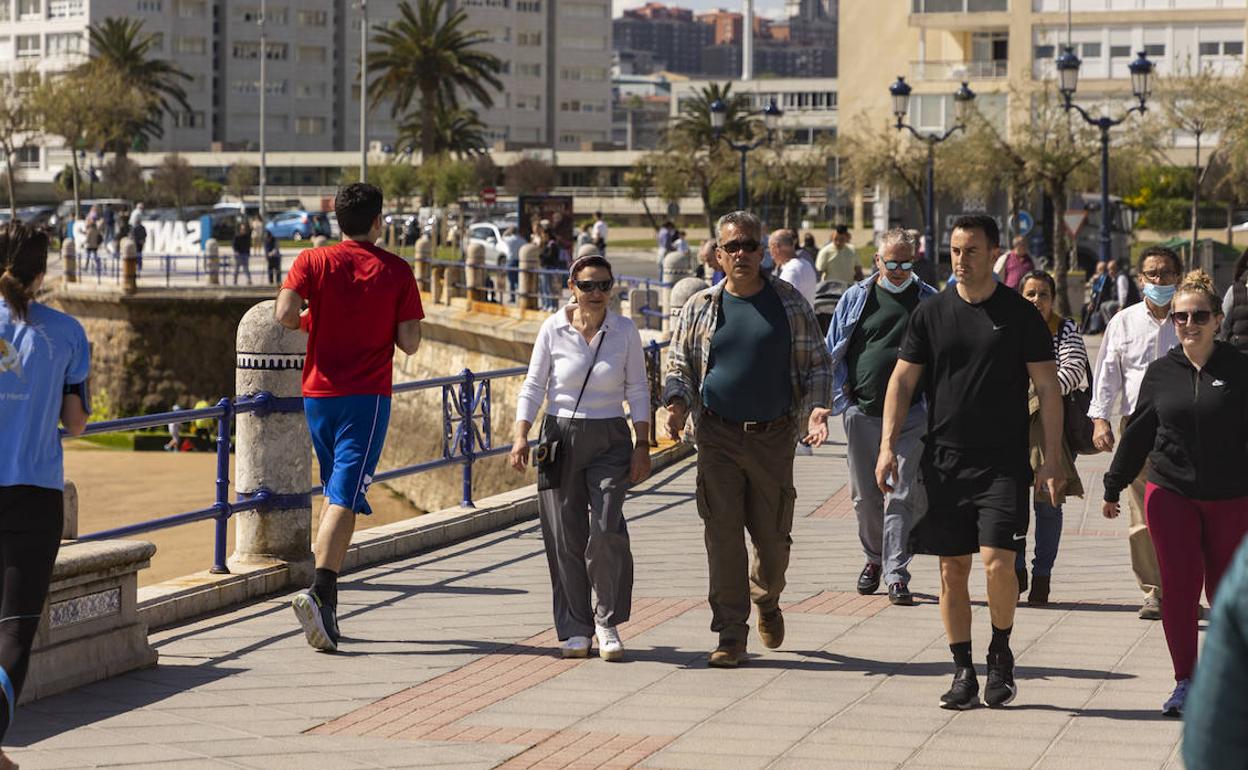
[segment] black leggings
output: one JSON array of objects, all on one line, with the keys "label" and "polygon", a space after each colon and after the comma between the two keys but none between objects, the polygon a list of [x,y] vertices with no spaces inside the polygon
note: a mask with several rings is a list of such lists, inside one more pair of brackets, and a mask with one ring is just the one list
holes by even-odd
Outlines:
[{"label": "black leggings", "polygon": [[[31,650],[46,597],[63,529],[63,493],[59,490],[30,486],[0,486],[0,742],[5,735],[27,674]],[[12,703],[4,690],[5,676],[13,688]]]}]

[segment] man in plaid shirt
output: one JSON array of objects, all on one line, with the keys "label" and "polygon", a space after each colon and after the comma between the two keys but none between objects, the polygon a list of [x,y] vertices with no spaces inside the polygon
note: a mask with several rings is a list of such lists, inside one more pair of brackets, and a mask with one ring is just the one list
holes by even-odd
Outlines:
[{"label": "man in plaid shirt", "polygon": [[[832,362],[812,308],[794,287],[762,272],[762,225],[756,215],[738,210],[718,220],[717,256],[727,277],[722,282],[691,297],[681,311],[669,353],[663,399],[669,411],[668,430],[675,438],[692,413],[698,441],[697,507],[704,524],[710,576],[709,600],[713,615],[711,629],[719,634],[719,643],[708,659],[712,667],[735,667],[745,658],[751,600],[759,607],[758,630],[764,646],[777,649],[784,639],[784,623],[779,604],[789,558],[795,494],[792,472],[795,442],[802,433],[806,442],[818,447],[827,437],[826,421],[832,402]],[[743,532],[748,529],[756,551],[752,567],[748,566]]]}]

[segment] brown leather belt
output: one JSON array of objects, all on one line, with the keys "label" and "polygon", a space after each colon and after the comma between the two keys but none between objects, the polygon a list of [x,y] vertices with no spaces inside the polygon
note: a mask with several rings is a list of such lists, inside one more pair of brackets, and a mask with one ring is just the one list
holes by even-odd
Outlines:
[{"label": "brown leather belt", "polygon": [[775,428],[788,425],[791,421],[788,415],[769,421],[751,421],[739,422],[724,417],[705,407],[702,410],[702,415],[747,434],[753,434],[764,433]]}]

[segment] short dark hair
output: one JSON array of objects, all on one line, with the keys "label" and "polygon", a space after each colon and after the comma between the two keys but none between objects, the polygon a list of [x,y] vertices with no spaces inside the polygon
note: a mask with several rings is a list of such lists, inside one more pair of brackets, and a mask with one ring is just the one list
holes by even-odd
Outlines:
[{"label": "short dark hair", "polygon": [[1033,270],[1024,276],[1018,285],[1020,293],[1028,280],[1040,280],[1046,283],[1049,287],[1051,296],[1056,297],[1056,284],[1054,278],[1047,272],[1043,270]]},{"label": "short dark hair", "polygon": [[838,234],[846,235],[849,234],[849,230],[847,226],[843,224],[836,226],[835,231]]},{"label": "short dark hair", "polygon": [[603,256],[596,254],[588,254],[574,260],[569,269],[569,276],[574,281],[581,270],[591,267],[604,267],[614,279],[613,271],[610,262]]},{"label": "short dark hair", "polygon": [[966,214],[956,218],[952,225],[950,232],[957,229],[970,230],[979,230],[984,234],[990,247],[1000,246],[1000,231],[995,219],[985,214]]},{"label": "short dark hair", "polygon": [[1169,260],[1176,273],[1181,276],[1183,272],[1183,267],[1182,262],[1178,254],[1172,249],[1168,247],[1160,245],[1154,245],[1146,248],[1142,251],[1139,257],[1138,266],[1142,270],[1144,261],[1149,257],[1161,257]]},{"label": "short dark hair", "polygon": [[343,235],[352,236],[366,234],[382,211],[383,197],[381,190],[376,186],[365,183],[354,183],[340,189],[335,198],[334,206],[337,219]]}]

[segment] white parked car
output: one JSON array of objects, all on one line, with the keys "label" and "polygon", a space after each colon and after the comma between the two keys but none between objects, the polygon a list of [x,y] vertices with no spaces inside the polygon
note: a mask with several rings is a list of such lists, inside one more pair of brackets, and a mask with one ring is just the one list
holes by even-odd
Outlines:
[{"label": "white parked car", "polygon": [[475,222],[467,226],[467,232],[463,240],[463,249],[466,255],[468,248],[475,243],[481,243],[485,248],[486,264],[505,264],[507,257],[506,247],[503,243],[502,231],[503,227],[493,222]]},{"label": "white parked car", "polygon": [[1233,232],[1248,232],[1248,222],[1244,222],[1236,225],[1232,228]]}]

